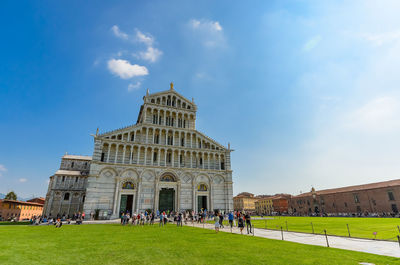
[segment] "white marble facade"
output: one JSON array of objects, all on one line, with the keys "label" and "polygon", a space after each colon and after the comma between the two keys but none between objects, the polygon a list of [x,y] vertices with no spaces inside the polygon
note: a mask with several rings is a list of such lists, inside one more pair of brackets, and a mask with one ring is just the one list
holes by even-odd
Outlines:
[{"label": "white marble facade", "polygon": [[86,184],[86,196],[83,205],[83,209],[87,216],[97,211],[104,218],[113,218],[118,217],[121,211],[140,212],[150,209],[155,211],[160,210],[169,210],[174,211],[193,210],[197,212],[202,208],[209,210],[233,210],[232,179],[232,173],[230,161],[231,146],[225,147],[198,131],[195,126],[197,107],[192,100],[188,100],[175,91],[172,82],[169,90],[153,94],[148,93],[143,98],[144,102],[140,109],[137,121],[135,125],[104,133],[93,135],[95,145]]}]

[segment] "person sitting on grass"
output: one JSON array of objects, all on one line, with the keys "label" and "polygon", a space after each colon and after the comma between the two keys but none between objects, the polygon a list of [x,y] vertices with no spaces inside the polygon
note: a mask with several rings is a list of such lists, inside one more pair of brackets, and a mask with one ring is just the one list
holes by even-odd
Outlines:
[{"label": "person sitting on grass", "polygon": [[219,232],[220,224],[220,220],[219,213],[217,212],[215,212],[214,220],[215,224],[215,230],[217,234]]},{"label": "person sitting on grass", "polygon": [[58,218],[55,225],[56,228],[60,228],[62,226],[62,222],[60,218]]},{"label": "person sitting on grass", "polygon": [[244,220],[242,215],[239,215],[238,222],[238,226],[240,230],[241,234],[243,234],[243,232],[242,232],[244,228]]}]

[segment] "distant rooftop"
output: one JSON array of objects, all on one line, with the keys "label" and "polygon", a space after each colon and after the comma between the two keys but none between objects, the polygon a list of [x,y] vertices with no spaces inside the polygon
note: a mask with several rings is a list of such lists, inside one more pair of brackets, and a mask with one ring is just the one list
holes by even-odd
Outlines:
[{"label": "distant rooftop", "polygon": [[73,155],[69,155],[67,154],[65,155],[61,158],[66,159],[80,160],[91,161],[92,159],[92,157],[90,156]]},{"label": "distant rooftop", "polygon": [[[397,180],[393,180],[380,182],[366,184],[351,186],[330,189],[320,190],[315,191],[316,195],[323,195],[335,193],[349,192],[353,192],[363,190],[382,188],[384,188],[396,186],[400,186],[400,179],[395,179]],[[313,192],[306,192],[308,193],[303,193],[296,196],[294,197],[300,197],[311,196]]]}]

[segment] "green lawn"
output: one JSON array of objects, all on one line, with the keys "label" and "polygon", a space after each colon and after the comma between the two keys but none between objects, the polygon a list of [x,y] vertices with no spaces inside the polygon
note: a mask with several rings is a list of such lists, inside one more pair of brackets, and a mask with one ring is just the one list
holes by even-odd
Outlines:
[{"label": "green lawn", "polygon": [[52,226],[7,226],[0,227],[0,264],[144,264],[358,264],[362,261],[377,264],[400,264],[400,259],[376,255],[316,246],[305,245],[283,241],[226,233],[215,234],[213,230],[189,227],[178,228],[172,224],[162,228],[155,226],[146,226],[142,227],[130,226],[122,226],[118,224],[111,224],[107,225],[65,225],[59,229]]},{"label": "green lawn", "polygon": [[31,223],[28,221],[13,222],[9,221],[0,221],[0,225],[27,225]]},{"label": "green lawn", "polygon": [[397,235],[400,235],[397,225],[400,225],[400,218],[366,218],[344,217],[280,217],[277,216],[273,217],[264,217],[266,220],[252,220],[252,224],[257,228],[263,228],[279,230],[282,228],[285,230],[300,232],[312,233],[312,222],[314,229],[314,233],[323,234],[325,228],[328,235],[348,236],[347,223],[349,226],[351,237],[367,238],[374,239],[375,237],[373,233],[377,231],[376,239],[378,239],[397,241]]}]

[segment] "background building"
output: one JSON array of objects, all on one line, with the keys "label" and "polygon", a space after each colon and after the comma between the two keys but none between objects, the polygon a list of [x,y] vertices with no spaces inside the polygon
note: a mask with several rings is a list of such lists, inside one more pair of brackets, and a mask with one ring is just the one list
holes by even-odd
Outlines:
[{"label": "background building", "polygon": [[272,198],[273,208],[274,213],[279,214],[286,214],[288,213],[289,205],[289,201],[291,197],[291,195],[287,194],[280,194],[278,195],[277,195]]},{"label": "background building", "polygon": [[400,179],[398,180],[394,180],[382,182],[331,189],[317,191],[313,188],[311,192],[305,193],[292,197],[290,201],[290,208],[293,214],[305,215],[316,214],[337,214],[341,213],[350,214],[365,214],[369,213],[390,214],[396,214],[400,205]]},{"label": "background building", "polygon": [[255,202],[260,199],[259,197],[255,197],[254,194],[246,192],[242,192],[233,198],[233,207],[235,211],[242,211],[254,213],[256,209],[255,206]]},{"label": "background building", "polygon": [[261,215],[271,215],[273,211],[273,205],[272,198],[275,196],[268,196],[257,200],[255,203],[255,208],[256,214]]},{"label": "background building", "polygon": [[[34,216],[41,216],[43,211],[43,203],[39,202],[27,202],[15,200],[8,200],[4,199],[0,201],[0,220],[6,221],[9,220],[14,219],[18,221],[24,220],[28,220]],[[29,201],[35,200],[42,201],[44,198],[36,198]]]}]

